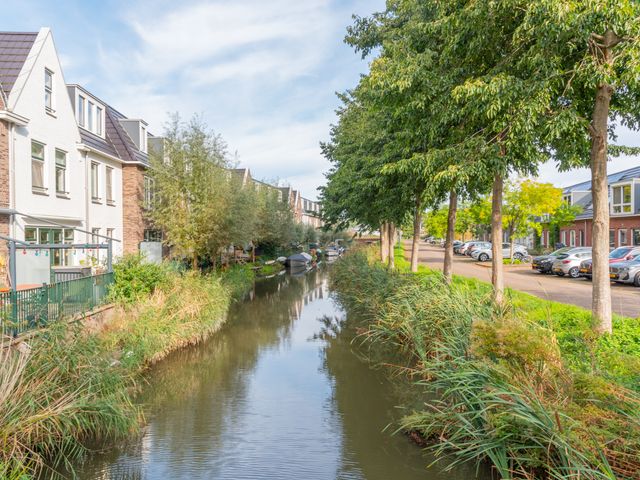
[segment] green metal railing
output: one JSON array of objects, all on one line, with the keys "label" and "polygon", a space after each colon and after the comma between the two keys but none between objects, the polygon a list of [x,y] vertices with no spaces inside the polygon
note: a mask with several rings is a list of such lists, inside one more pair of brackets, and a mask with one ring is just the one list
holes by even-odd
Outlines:
[{"label": "green metal railing", "polygon": [[4,335],[16,336],[27,331],[39,328],[53,321],[79,314],[86,313],[102,303],[107,295],[109,286],[113,283],[113,273],[103,274],[48,284],[44,284],[40,287],[10,292],[0,292],[0,332]]}]

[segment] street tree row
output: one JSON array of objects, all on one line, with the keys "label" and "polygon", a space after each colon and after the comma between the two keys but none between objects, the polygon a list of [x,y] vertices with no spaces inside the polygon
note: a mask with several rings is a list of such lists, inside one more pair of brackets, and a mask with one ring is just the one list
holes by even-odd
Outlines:
[{"label": "street tree row", "polygon": [[452,251],[458,201],[491,194],[492,279],[494,300],[500,305],[504,297],[503,263],[501,246],[503,235],[503,196],[505,181],[514,176],[535,175],[541,164],[552,159],[561,170],[589,165],[592,173],[593,211],[593,313],[597,332],[612,331],[611,297],[608,271],[609,231],[607,157],[632,150],[609,142],[614,138],[617,124],[637,129],[640,122],[640,3],[635,0],[460,0],[445,2],[434,0],[388,0],[386,10],[364,18],[356,17],[345,40],[365,57],[371,57],[370,69],[353,89],[341,95],[342,104],[329,141],[322,148],[332,164],[323,193],[324,220],[334,225],[352,223],[381,230],[385,241],[409,214],[415,219],[411,265],[417,270],[420,217],[425,209],[449,201],[444,276],[450,282]]}]

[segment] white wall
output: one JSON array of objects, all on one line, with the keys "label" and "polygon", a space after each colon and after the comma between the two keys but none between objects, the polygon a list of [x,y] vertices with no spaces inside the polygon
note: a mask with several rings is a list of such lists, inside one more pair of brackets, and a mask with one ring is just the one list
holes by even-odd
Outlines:
[{"label": "white wall", "polygon": [[[8,103],[14,112],[29,119],[27,127],[14,127],[10,162],[12,186],[11,201],[12,207],[22,212],[84,229],[85,225],[85,161],[78,149],[80,138],[62,70],[49,29],[42,29],[39,34],[20,76],[9,96]],[[31,162],[31,140],[37,141],[45,145],[45,168],[44,179],[46,192],[39,194],[32,191]],[[56,193],[55,176],[55,149],[65,150],[67,157],[66,197]],[[48,113],[45,108],[44,95],[44,68],[53,72],[53,113]],[[14,237],[24,240],[24,228],[29,225],[46,226],[47,224],[18,216],[11,232]],[[74,242],[84,241],[83,235],[76,232]]]},{"label": "white wall", "polygon": [[[91,152],[87,152],[87,164],[89,165],[93,162],[98,163],[99,179],[98,186],[100,202],[93,202],[89,197],[87,222],[88,226],[87,230],[91,232],[93,228],[100,228],[100,235],[106,235],[108,228],[114,228],[114,238],[121,242],[113,242],[113,252],[114,258],[122,256],[123,246],[122,242],[123,238],[123,209],[122,186],[122,168],[121,163],[104,156]],[[109,205],[106,201],[106,170],[107,166],[113,168],[113,191],[114,205]],[[101,258],[106,258],[106,251],[102,251]],[[87,235],[87,241],[91,241],[90,235]],[[100,239],[100,243],[106,240]]]}]

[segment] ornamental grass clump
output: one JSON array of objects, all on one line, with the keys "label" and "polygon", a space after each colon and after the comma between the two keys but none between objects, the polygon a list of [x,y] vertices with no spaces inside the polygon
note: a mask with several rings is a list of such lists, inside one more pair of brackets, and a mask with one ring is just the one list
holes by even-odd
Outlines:
[{"label": "ornamental grass clump", "polygon": [[94,338],[77,330],[54,325],[44,336],[35,338],[30,348],[23,344],[18,349],[0,344],[0,478],[25,478],[66,465],[86,453],[85,442],[90,438],[100,441],[120,439],[136,431],[141,413],[130,402],[124,378],[111,366],[109,357]]}]

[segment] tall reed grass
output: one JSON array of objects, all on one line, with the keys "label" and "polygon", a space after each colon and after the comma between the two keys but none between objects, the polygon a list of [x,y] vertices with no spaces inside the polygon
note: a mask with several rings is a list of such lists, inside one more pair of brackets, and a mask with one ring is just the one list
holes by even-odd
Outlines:
[{"label": "tall reed grass", "polygon": [[[602,373],[601,368],[586,369],[575,359],[586,353],[582,347],[590,335],[572,326],[566,328],[561,342],[556,333],[567,321],[555,322],[553,317],[533,320],[524,306],[534,309],[542,308],[534,300],[518,301],[499,309],[492,302],[488,287],[479,282],[457,279],[448,287],[437,273],[424,270],[418,275],[403,273],[401,260],[400,271],[391,271],[374,260],[371,252],[361,251],[350,254],[335,265],[332,274],[332,284],[352,320],[360,323],[372,348],[390,348],[403,353],[406,363],[398,366],[427,388],[424,406],[403,419],[401,427],[421,434],[432,442],[432,449],[440,456],[448,455],[451,467],[461,462],[489,462],[502,479],[522,478],[589,479],[638,478],[640,470],[640,397],[626,386],[628,371],[618,377],[615,372]],[[624,353],[632,355],[638,345],[629,345]],[[568,340],[572,336],[581,345],[577,347]],[[597,346],[606,349],[606,341]],[[615,338],[609,342],[621,345]],[[627,331],[623,337],[629,344]]]},{"label": "tall reed grass", "polygon": [[[60,322],[53,325],[17,348],[0,343],[0,479],[27,479],[37,476],[56,477],[58,471],[73,471],[71,464],[87,452],[87,446],[123,439],[136,433],[143,421],[142,413],[132,400],[140,373],[178,348],[199,342],[217,330],[225,321],[227,309],[234,298],[240,298],[254,281],[251,271],[234,271],[227,276],[171,273],[156,269],[142,281],[138,279],[135,287],[116,284],[120,299],[114,319],[97,331],[89,331],[81,326]],[[123,270],[119,282],[132,278],[130,272]],[[139,263],[131,262],[132,268],[139,269]]]}]

